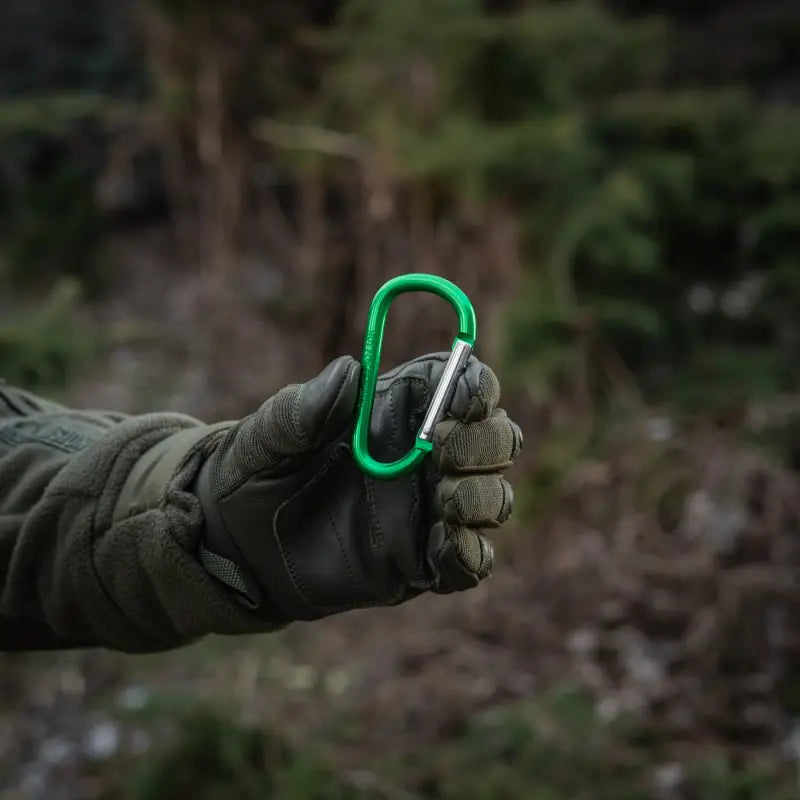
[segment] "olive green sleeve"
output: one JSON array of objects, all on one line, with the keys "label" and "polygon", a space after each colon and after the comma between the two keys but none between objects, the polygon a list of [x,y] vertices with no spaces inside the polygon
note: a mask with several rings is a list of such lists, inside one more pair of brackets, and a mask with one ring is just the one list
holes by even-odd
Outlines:
[{"label": "olive green sleeve", "polygon": [[199,565],[197,553],[204,520],[192,486],[209,447],[228,425],[208,426],[178,413],[129,416],[108,412],[78,412],[5,385],[0,385],[0,650],[101,646],[131,652],[155,651],[177,647],[210,632],[236,633],[269,629],[269,624],[255,617]]}]

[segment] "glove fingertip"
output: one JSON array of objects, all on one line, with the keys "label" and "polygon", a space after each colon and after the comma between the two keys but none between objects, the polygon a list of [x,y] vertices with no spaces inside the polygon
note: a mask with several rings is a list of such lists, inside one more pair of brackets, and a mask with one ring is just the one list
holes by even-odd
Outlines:
[{"label": "glove fingertip", "polygon": [[464,422],[473,422],[483,420],[490,416],[499,403],[500,395],[500,383],[494,371],[488,366],[473,356],[468,361],[464,373],[458,383],[450,407],[450,416]]},{"label": "glove fingertip", "polygon": [[431,532],[429,543],[429,562],[434,575],[433,591],[445,593],[473,588],[482,580],[490,575],[493,562],[493,548],[488,539],[477,531],[466,527],[451,527],[442,522],[435,525]]}]

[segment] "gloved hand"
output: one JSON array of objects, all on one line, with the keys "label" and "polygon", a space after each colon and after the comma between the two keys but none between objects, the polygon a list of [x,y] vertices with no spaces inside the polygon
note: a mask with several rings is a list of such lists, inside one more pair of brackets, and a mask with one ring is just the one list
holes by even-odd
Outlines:
[{"label": "gloved hand", "polygon": [[[204,543],[199,555],[206,570],[236,591],[242,602],[273,623],[315,619],[348,609],[400,603],[426,590],[443,593],[471,588],[491,573],[492,548],[483,531],[500,526],[511,513],[513,491],[501,474],[518,454],[523,440],[519,428],[497,406],[500,393],[498,380],[490,368],[471,356],[456,388],[448,417],[435,430],[434,451],[417,472],[394,481],[376,481],[361,472],[352,458],[351,440],[361,365],[350,357],[340,357],[307,384],[286,387],[223,435],[200,471],[195,489],[205,516]],[[370,452],[379,460],[396,460],[410,448],[449,354],[426,355],[379,377],[372,416]]]}]

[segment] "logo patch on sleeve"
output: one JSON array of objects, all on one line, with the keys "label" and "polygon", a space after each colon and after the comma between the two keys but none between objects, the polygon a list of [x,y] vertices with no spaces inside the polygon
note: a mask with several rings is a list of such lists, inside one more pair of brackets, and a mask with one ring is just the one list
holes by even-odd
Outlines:
[{"label": "logo patch on sleeve", "polygon": [[86,448],[91,442],[97,438],[100,432],[76,421],[70,421],[70,426],[51,420],[43,421],[23,418],[0,422],[0,441],[10,445],[18,445],[32,443],[38,443],[65,452],[77,452]]}]

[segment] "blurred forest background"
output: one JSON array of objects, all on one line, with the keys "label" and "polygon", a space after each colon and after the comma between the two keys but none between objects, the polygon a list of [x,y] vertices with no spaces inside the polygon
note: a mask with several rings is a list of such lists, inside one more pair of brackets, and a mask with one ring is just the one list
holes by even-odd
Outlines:
[{"label": "blurred forest background", "polygon": [[[322,800],[500,798],[557,800],[788,800],[800,794],[800,6],[791,0],[426,0],[301,0],[279,4],[247,0],[3,0],[0,17],[0,375],[75,404],[137,412],[174,408],[210,420],[245,415],[282,384],[307,378],[340,352],[359,353],[368,300],[383,280],[405,271],[433,271],[457,281],[476,302],[480,353],[502,376],[507,406],[526,431],[526,454],[514,474],[519,502],[516,529],[500,544],[495,578],[465,597],[421,599],[401,608],[350,614],[269,637],[206,641],[172,655],[137,657],[95,652],[1,657],[0,667],[0,798],[293,798]],[[387,362],[447,347],[454,328],[450,310],[430,298],[413,297],[393,309]]]}]

